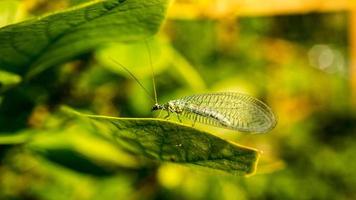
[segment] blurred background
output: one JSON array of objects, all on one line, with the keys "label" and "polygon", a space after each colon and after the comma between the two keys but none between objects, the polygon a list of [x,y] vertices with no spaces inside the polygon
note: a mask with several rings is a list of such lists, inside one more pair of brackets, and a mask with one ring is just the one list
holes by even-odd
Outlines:
[{"label": "blurred background", "polygon": [[[149,39],[156,80],[159,102],[163,103],[169,100],[192,94],[216,91],[233,91],[251,94],[269,104],[278,117],[278,126],[268,134],[249,135],[221,130],[214,130],[219,137],[261,150],[262,154],[255,175],[248,177],[238,177],[197,172],[191,169],[166,163],[154,168],[137,167],[127,170],[115,169],[116,164],[123,162],[113,146],[101,139],[83,134],[69,139],[65,137],[43,138],[36,143],[34,149],[40,151],[47,148],[56,148],[67,151],[58,151],[55,156],[40,156],[34,151],[15,145],[0,145],[0,199],[356,199],[356,162],[354,158],[356,153],[356,3],[344,0],[302,0],[294,1],[272,0],[266,1],[248,0],[175,0],[169,9],[167,19],[157,36]],[[27,133],[44,126],[55,126],[60,117],[52,114],[57,106],[65,104],[77,109],[100,115],[127,117],[151,117],[152,102],[133,79],[107,57],[111,57],[125,65],[152,92],[152,83],[148,52],[145,43],[141,41],[133,44],[112,44],[58,67],[48,70],[40,75],[30,85],[11,93],[13,100],[4,102],[7,108],[12,109],[1,122],[0,132],[9,133],[20,131]],[[88,0],[0,0],[0,26],[6,25],[82,3]],[[101,160],[110,161],[111,165],[103,165]]]}]

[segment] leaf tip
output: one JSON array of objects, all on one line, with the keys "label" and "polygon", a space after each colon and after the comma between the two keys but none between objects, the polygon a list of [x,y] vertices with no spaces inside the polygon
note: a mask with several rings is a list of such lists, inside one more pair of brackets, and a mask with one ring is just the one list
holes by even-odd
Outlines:
[{"label": "leaf tip", "polygon": [[248,177],[255,175],[257,170],[257,166],[260,158],[260,151],[255,151],[254,154],[255,157],[251,167],[250,168],[246,173],[246,174],[243,176]]}]

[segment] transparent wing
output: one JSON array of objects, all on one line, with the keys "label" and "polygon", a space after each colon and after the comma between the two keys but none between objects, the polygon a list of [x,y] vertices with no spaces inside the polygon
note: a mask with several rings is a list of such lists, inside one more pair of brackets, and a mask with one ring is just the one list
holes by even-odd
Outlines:
[{"label": "transparent wing", "polygon": [[269,131],[276,126],[276,119],[270,108],[266,104],[255,98],[241,93],[225,92],[223,93],[200,94],[186,97],[173,101],[177,102],[184,107],[183,115],[188,118],[196,122],[245,132],[256,132],[260,133]]}]

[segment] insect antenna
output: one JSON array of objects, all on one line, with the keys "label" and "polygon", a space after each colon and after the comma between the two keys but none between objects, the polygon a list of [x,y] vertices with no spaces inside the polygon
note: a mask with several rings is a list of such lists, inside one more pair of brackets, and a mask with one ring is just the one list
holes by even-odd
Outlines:
[{"label": "insect antenna", "polygon": [[154,99],[156,104],[158,104],[157,94],[155,81],[155,77],[153,65],[151,53],[150,47],[148,42],[145,38],[145,44],[148,51],[148,55],[151,69],[152,73],[152,81],[154,93]]},{"label": "insect antenna", "polygon": [[157,99],[154,99],[150,94],[148,91],[143,85],[132,72],[119,62],[111,57],[109,57],[114,63],[118,65],[128,73],[141,87],[145,92],[145,93],[149,98],[150,99],[154,102],[156,100],[157,103]]}]

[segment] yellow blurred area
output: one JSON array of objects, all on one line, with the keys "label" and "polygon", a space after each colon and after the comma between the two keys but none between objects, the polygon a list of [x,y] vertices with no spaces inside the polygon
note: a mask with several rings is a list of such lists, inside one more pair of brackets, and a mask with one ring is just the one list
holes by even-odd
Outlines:
[{"label": "yellow blurred area", "polygon": [[186,176],[185,173],[189,173],[187,168],[171,164],[164,164],[164,165],[160,167],[158,174],[158,179],[165,187],[169,188],[173,188],[177,187],[182,184],[185,178],[184,177]]},{"label": "yellow blurred area", "polygon": [[169,17],[175,19],[185,19],[208,18],[213,19],[230,18],[233,16],[264,16],[269,15],[292,14],[298,13],[319,12],[347,11],[356,8],[356,2],[349,0],[342,0],[338,1],[328,0],[295,0],[297,1],[289,0],[271,0],[267,1],[259,0],[176,0],[169,12]]},{"label": "yellow blurred area", "polygon": [[23,9],[20,9],[20,2],[15,0],[3,0],[1,1],[0,2],[0,27],[4,26],[8,24],[16,22],[23,18],[24,12],[23,14]]},{"label": "yellow blurred area", "polygon": [[27,13],[35,12],[40,10],[41,12],[52,11],[63,9],[69,6],[70,0],[57,0],[52,2],[52,1],[50,2],[46,0],[22,0],[21,3],[23,10],[26,10]]}]

